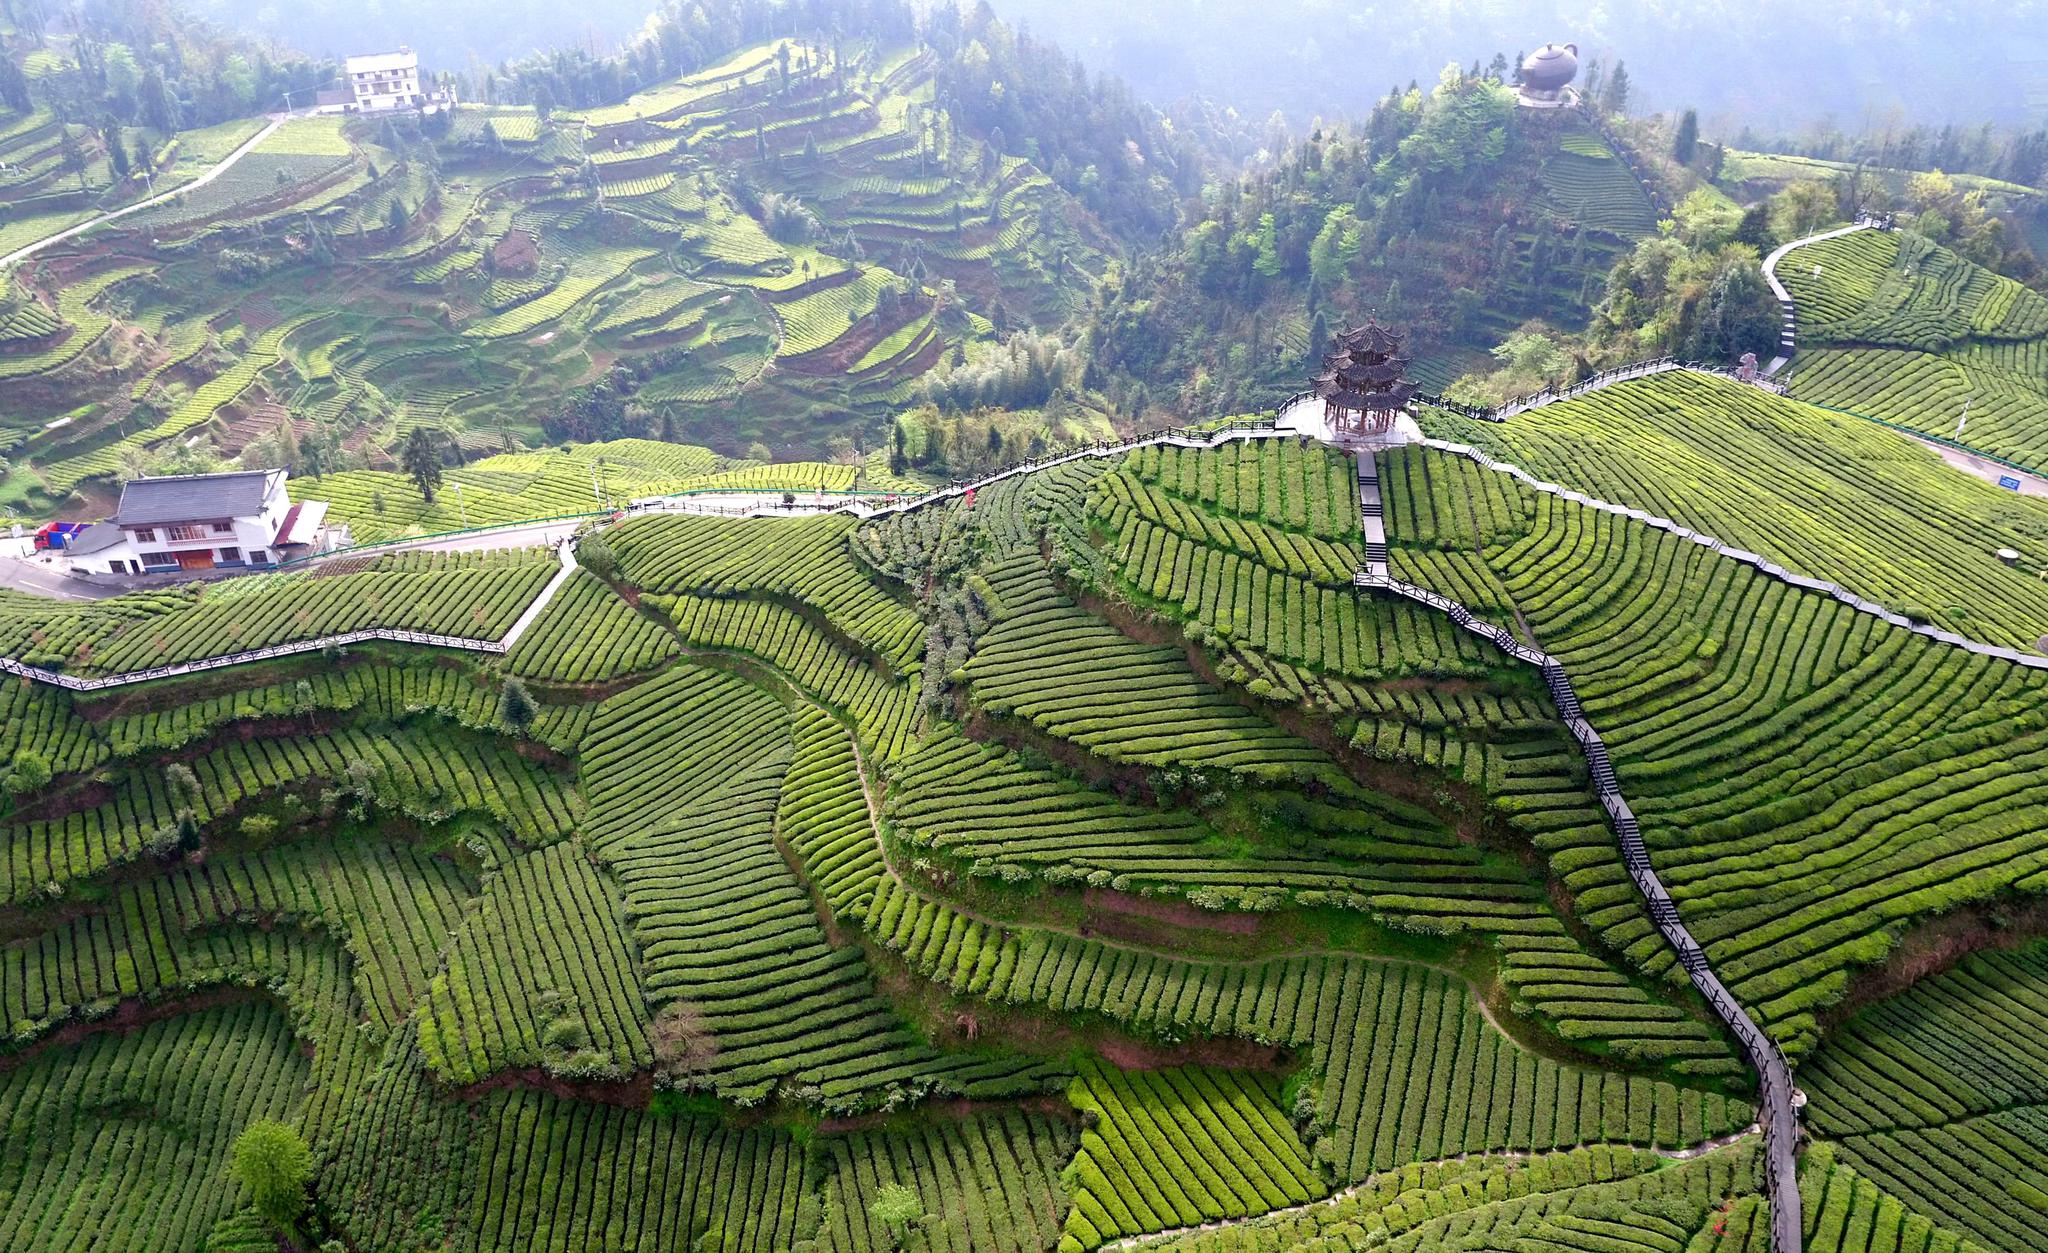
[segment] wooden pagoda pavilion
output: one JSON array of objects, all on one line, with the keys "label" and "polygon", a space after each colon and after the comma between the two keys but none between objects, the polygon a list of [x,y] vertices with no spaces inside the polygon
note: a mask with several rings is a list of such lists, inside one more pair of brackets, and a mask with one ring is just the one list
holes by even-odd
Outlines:
[{"label": "wooden pagoda pavilion", "polygon": [[1386,433],[1417,391],[1418,385],[1402,377],[1409,360],[1401,356],[1402,336],[1370,318],[1364,326],[1341,330],[1332,337],[1330,349],[1322,358],[1322,370],[1313,380],[1313,391],[1324,401],[1327,418],[1337,433],[1376,434]]}]

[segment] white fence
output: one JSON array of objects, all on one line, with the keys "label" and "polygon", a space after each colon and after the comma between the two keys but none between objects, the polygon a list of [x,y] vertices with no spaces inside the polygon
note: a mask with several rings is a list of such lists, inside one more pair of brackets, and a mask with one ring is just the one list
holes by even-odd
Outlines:
[{"label": "white fence", "polygon": [[1991,657],[2032,669],[2048,669],[2048,656],[2024,653],[2011,648],[1987,644],[1903,616],[1881,604],[1860,597],[1835,583],[1798,574],[1753,552],[1735,548],[1717,538],[1685,526],[1673,520],[1600,499],[1541,480],[1512,464],[1499,462],[1472,446],[1434,439],[1424,439],[1423,446],[1468,458],[1488,469],[1513,477],[1531,488],[1594,509],[1632,519],[1700,545],[1721,556],[1746,564],[1769,576],[1806,591],[1820,593],[1918,635],[1976,654]]},{"label": "white fence", "polygon": [[73,691],[89,692],[193,674],[228,667],[374,641],[386,641],[504,655],[512,649],[576,569],[573,544],[566,541],[557,548],[561,567],[502,637],[492,640],[396,628],[367,628],[140,670],[87,678],[34,666],[11,658],[0,658],[0,672]]}]

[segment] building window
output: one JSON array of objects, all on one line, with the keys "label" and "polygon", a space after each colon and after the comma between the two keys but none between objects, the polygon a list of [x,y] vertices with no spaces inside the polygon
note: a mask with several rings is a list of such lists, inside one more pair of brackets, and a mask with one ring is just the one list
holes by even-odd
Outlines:
[{"label": "building window", "polygon": [[131,531],[132,539],[137,542],[153,542],[157,539],[153,528],[142,528]]},{"label": "building window", "polygon": [[232,522],[217,521],[212,524],[212,531],[216,534],[230,534],[234,531]]},{"label": "building window", "polygon": [[254,549],[249,551],[248,558],[251,564],[264,564],[268,562],[266,550],[262,549]]},{"label": "building window", "polygon": [[172,542],[203,539],[207,537],[207,530],[199,524],[177,524],[170,526],[167,530],[167,538]]},{"label": "building window", "polygon": [[218,550],[218,559],[223,563],[232,563],[241,561],[241,553],[239,547],[224,547]]},{"label": "building window", "polygon": [[160,551],[143,554],[142,559],[145,567],[175,567],[177,563],[176,557],[170,552]]}]

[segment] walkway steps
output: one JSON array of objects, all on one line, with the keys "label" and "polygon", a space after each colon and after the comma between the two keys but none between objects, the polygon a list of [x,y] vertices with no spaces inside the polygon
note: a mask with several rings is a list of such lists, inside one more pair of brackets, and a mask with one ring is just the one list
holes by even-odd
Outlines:
[{"label": "walkway steps", "polygon": [[1864,230],[1877,228],[1877,224],[1866,218],[1848,226],[1807,236],[1782,245],[1772,251],[1762,262],[1762,270],[1773,295],[1780,305],[1782,320],[1779,354],[1766,365],[1762,372],[1767,377],[1774,377],[1788,364],[1796,349],[1796,308],[1789,291],[1777,277],[1776,268],[1785,256],[1800,247]]},{"label": "walkway steps", "polygon": [[[1773,1040],[1742,1010],[1712,971],[1709,958],[1685,927],[1677,905],[1656,874],[1637,819],[1621,794],[1618,778],[1604,740],[1588,721],[1561,661],[1518,641],[1502,628],[1478,620],[1466,607],[1438,593],[1391,578],[1382,566],[1371,565],[1372,553],[1385,554],[1385,531],[1375,518],[1367,534],[1368,567],[1353,578],[1359,589],[1385,590],[1442,611],[1461,628],[1492,641],[1519,660],[1539,667],[1560,717],[1588,763],[1592,789],[1607,814],[1625,868],[1646,903],[1651,920],[1672,947],[1690,981],[1737,1040],[1759,1078],[1760,1122],[1763,1128],[1773,1253],[1800,1253],[1803,1240],[1802,1207],[1798,1189],[1796,1147],[1798,1137],[1797,1096],[1789,1064]],[[1361,453],[1360,488],[1372,473],[1369,454]]]},{"label": "walkway steps", "polygon": [[1365,559],[1363,574],[1369,581],[1366,585],[1377,586],[1372,580],[1386,580],[1390,575],[1383,506],[1374,450],[1361,448],[1354,453]]}]

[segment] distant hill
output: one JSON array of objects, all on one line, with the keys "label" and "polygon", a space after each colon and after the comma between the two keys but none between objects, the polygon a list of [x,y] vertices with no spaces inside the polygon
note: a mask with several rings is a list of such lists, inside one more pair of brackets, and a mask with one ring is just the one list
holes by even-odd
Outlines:
[{"label": "distant hill", "polygon": [[349,4],[326,0],[286,5],[263,0],[192,0],[189,9],[226,26],[275,39],[312,54],[336,58],[409,46],[437,69],[464,70],[572,46],[606,53],[625,45],[657,6],[650,0],[602,0],[570,6],[527,0],[506,4]]},{"label": "distant hill", "polygon": [[1316,329],[1374,312],[1406,329],[1422,382],[1441,388],[1527,319],[1542,319],[1563,330],[1581,327],[1612,266],[1637,240],[1656,231],[1663,195],[1588,118],[1519,109],[1498,80],[1450,74],[1432,92],[1402,92],[1383,98],[1363,122],[1320,130],[1246,183],[1215,198],[1172,247],[1142,261],[1100,307],[1093,333],[1098,367],[1129,405],[1242,410],[1268,404],[1298,388],[1321,345]]},{"label": "distant hill", "polygon": [[[11,398],[5,423],[20,463],[11,490],[62,495],[87,478],[115,475],[194,440],[225,455],[274,438],[289,411],[302,452],[382,447],[418,424],[448,427],[476,451],[547,439],[695,434],[735,454],[755,442],[820,449],[911,403],[921,376],[978,351],[1003,329],[1064,322],[1105,264],[1106,231],[1029,159],[1000,153],[935,102],[939,58],[929,49],[783,39],[754,44],[713,65],[606,106],[541,113],[532,106],[468,106],[417,122],[292,120],[204,188],[64,245],[14,283],[0,326],[0,370]],[[57,126],[30,122],[0,141],[0,155],[26,166],[59,161]],[[257,130],[253,122],[227,135],[180,135],[211,163]],[[43,191],[18,182],[24,208]]]}]

